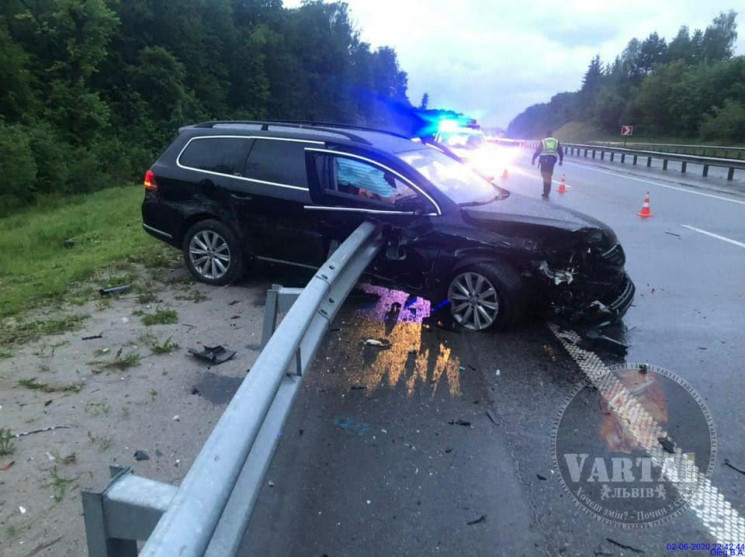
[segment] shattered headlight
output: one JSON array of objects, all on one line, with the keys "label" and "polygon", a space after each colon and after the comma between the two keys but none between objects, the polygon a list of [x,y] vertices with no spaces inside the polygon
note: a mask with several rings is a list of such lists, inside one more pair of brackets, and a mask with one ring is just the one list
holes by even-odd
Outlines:
[{"label": "shattered headlight", "polygon": [[595,228],[586,230],[584,234],[584,240],[587,245],[592,246],[603,244],[606,238],[604,232],[600,229]]},{"label": "shattered headlight", "polygon": [[554,282],[557,286],[563,283],[570,284],[573,282],[575,273],[574,269],[556,270],[550,268],[547,261],[541,261],[537,269],[545,276]]}]

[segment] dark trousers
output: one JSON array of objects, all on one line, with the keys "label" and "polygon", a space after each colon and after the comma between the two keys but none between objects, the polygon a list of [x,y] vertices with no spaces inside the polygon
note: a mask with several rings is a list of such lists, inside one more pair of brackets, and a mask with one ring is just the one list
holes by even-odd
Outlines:
[{"label": "dark trousers", "polygon": [[550,156],[541,156],[539,160],[539,166],[543,181],[543,195],[548,196],[551,190],[553,171],[554,173],[554,167],[556,163],[556,157]]}]

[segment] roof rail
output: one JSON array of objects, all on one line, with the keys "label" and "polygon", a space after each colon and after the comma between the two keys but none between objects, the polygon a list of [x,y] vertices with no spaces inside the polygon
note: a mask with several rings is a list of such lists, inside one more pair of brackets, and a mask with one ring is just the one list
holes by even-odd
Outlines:
[{"label": "roof rail", "polygon": [[219,124],[247,124],[260,125],[263,131],[268,131],[271,126],[277,126],[294,127],[304,129],[317,129],[315,130],[340,134],[354,141],[367,144],[371,142],[355,134],[344,131],[348,130],[371,131],[405,139],[411,139],[411,137],[391,131],[347,124],[320,122],[297,120],[274,120],[270,121],[260,120],[256,121],[250,120],[220,120],[218,121],[210,121],[197,124],[190,127],[199,128],[211,128]]}]

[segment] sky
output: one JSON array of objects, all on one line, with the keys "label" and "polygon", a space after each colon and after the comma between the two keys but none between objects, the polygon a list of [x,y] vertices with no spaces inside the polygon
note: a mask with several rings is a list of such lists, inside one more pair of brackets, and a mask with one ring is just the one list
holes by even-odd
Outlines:
[{"label": "sky", "polygon": [[[704,30],[720,12],[727,12],[743,4],[729,0],[631,0],[603,2],[599,0],[535,0],[519,2],[515,0],[346,0],[352,20],[364,41],[373,47],[390,46],[396,50],[400,66],[408,75],[408,96],[412,104],[419,105],[425,91],[429,96],[429,108],[451,109],[475,118],[484,126],[506,127],[512,118],[532,104],[548,101],[557,92],[578,90],[591,60],[598,53],[604,63],[612,61],[633,37],[642,40],[655,31],[669,42],[681,26]],[[739,35],[735,47],[735,55],[745,55],[745,14],[738,14]],[[300,6],[302,0],[284,0],[285,8]]]}]

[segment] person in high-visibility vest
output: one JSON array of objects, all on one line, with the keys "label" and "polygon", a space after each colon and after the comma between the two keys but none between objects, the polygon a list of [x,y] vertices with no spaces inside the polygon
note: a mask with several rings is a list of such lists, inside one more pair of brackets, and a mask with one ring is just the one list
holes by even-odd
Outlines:
[{"label": "person in high-visibility vest", "polygon": [[546,137],[542,139],[532,158],[532,164],[535,165],[536,158],[539,158],[539,167],[543,180],[543,198],[548,198],[550,193],[553,173],[555,165],[558,159],[560,167],[563,163],[563,152],[562,147],[558,139],[552,137],[552,131],[546,131]]}]

